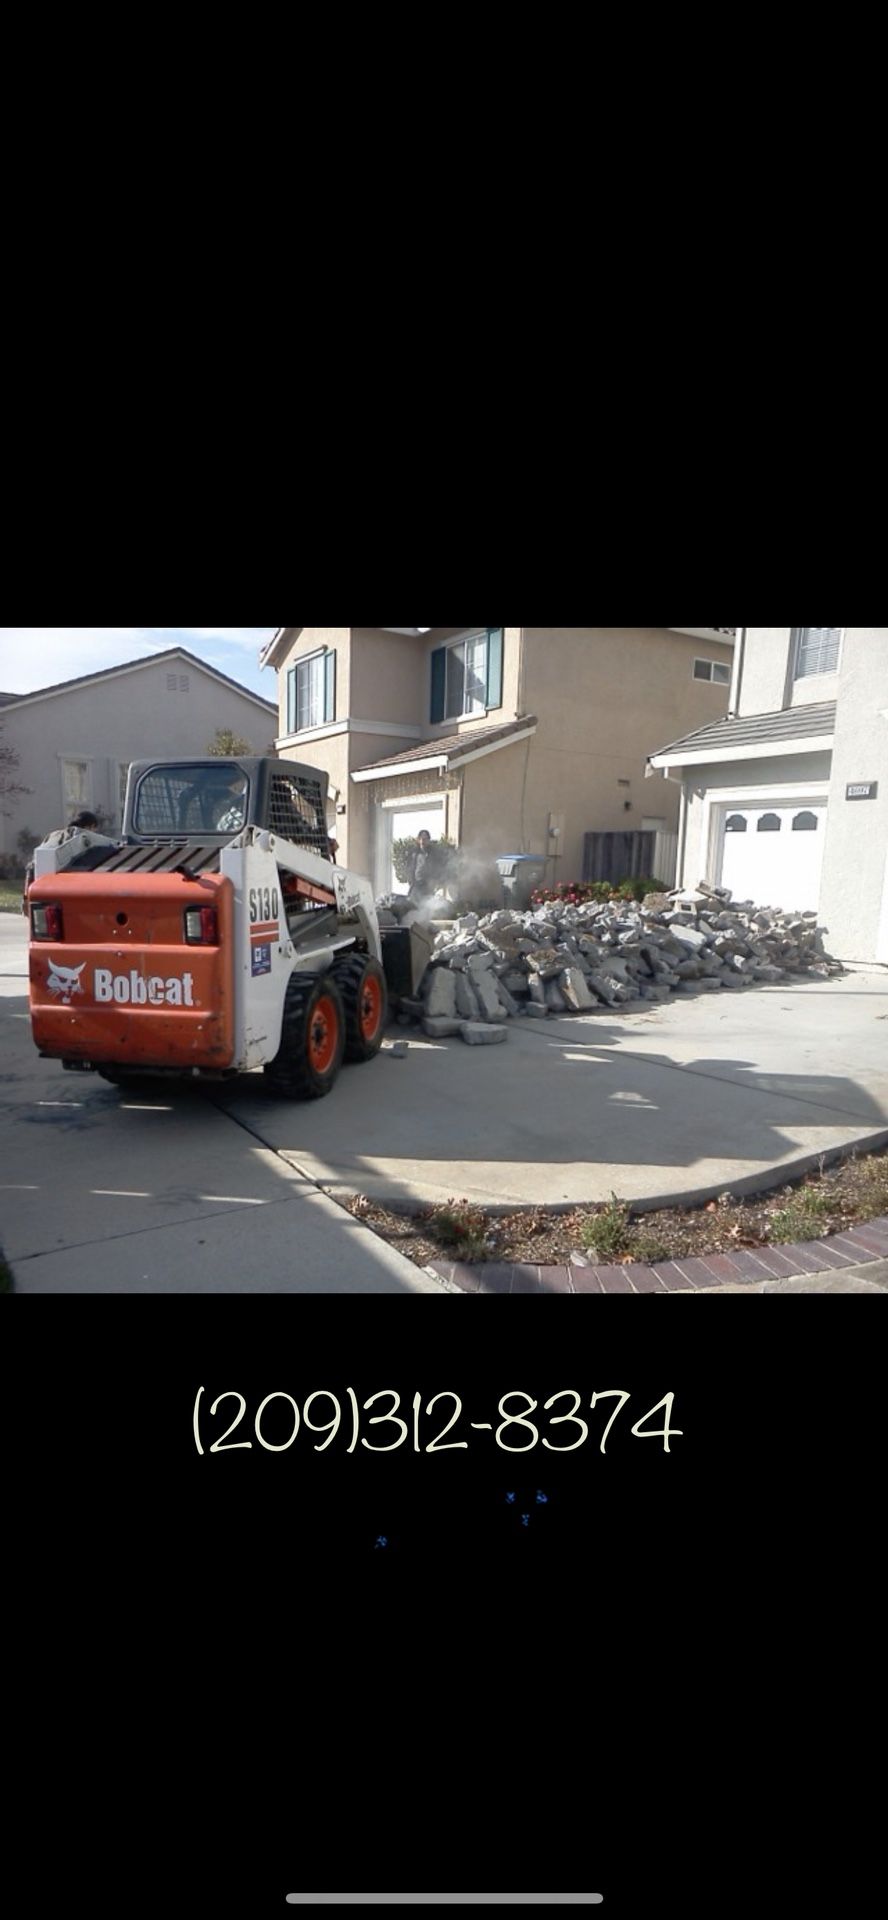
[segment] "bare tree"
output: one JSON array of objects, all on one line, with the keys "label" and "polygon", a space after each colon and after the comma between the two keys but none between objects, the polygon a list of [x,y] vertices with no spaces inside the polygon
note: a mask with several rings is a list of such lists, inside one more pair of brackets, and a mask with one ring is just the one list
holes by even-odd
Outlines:
[{"label": "bare tree", "polygon": [[0,813],[9,816],[15,808],[7,802],[15,802],[20,796],[33,791],[15,778],[20,764],[20,757],[17,751],[3,740],[3,721],[0,717]]},{"label": "bare tree", "polygon": [[208,755],[224,758],[253,753],[252,743],[230,729],[218,728],[207,750]]}]

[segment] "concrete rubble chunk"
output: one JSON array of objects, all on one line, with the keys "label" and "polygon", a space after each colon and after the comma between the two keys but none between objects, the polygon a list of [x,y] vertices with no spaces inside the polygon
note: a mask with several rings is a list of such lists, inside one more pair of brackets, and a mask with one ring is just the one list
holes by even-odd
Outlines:
[{"label": "concrete rubble chunk", "polygon": [[431,975],[426,1002],[425,1011],[427,1016],[453,1018],[456,1012],[456,976],[447,966],[436,966],[431,969]]},{"label": "concrete rubble chunk", "polygon": [[464,1022],[456,1017],[436,1017],[427,1015],[422,1022],[423,1031],[431,1038],[446,1038],[460,1033]]},{"label": "concrete rubble chunk", "polygon": [[555,900],[536,910],[502,909],[482,915],[465,914],[451,923],[435,923],[434,949],[418,992],[394,1004],[398,1021],[446,1022],[461,1033],[465,1024],[505,1032],[503,1021],[519,1014],[534,1017],[630,1004],[641,1010],[681,993],[750,988],[793,981],[804,976],[827,978],[844,971],[824,948],[825,929],[814,912],[731,898],[729,890],[701,885],[645,897],[644,902]]},{"label": "concrete rubble chunk", "polygon": [[487,1045],[505,1041],[507,1037],[507,1028],[501,1025],[484,1024],[467,1021],[461,1024],[458,1029],[463,1040],[470,1045]]},{"label": "concrete rubble chunk", "polygon": [[561,975],[559,984],[563,995],[569,1006],[579,1011],[595,1005],[595,999],[588,989],[584,975],[579,968],[566,968]]}]

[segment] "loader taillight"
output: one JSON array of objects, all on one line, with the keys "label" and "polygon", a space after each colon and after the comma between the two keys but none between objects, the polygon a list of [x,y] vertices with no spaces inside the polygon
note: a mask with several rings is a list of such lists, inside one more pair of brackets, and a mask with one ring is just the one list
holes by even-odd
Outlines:
[{"label": "loader taillight", "polygon": [[31,913],[32,934],[35,939],[59,941],[63,940],[63,931],[62,910],[60,905],[39,903],[32,906]]},{"label": "loader taillight", "polygon": [[185,937],[188,943],[218,945],[218,920],[216,907],[204,906],[203,907],[186,909],[184,917]]}]

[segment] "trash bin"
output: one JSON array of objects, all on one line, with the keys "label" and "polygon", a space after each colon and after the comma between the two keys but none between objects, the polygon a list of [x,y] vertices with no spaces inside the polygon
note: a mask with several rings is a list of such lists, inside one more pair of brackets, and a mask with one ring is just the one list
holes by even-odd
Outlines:
[{"label": "trash bin", "polygon": [[528,905],[530,895],[534,888],[541,883],[545,871],[546,857],[528,854],[510,854],[497,857],[496,862],[502,883],[504,906],[522,910]]}]

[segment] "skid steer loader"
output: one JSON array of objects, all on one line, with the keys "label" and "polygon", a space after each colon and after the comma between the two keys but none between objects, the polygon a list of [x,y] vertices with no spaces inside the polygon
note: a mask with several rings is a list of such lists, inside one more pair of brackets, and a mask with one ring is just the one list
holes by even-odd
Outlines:
[{"label": "skid steer loader", "polygon": [[51,835],[34,853],[35,877],[29,889],[31,1033],[42,1057],[58,1058],[66,1069],[94,1071],[117,1086],[164,1074],[220,1077],[262,1067],[270,1092],[288,1098],[313,1098],[329,1093],[343,1061],[367,1061],[380,1047],[387,1015],[387,992],[380,931],[369,881],[331,863],[326,815],[327,775],[309,766],[273,757],[137,761],[129,771],[121,839],[73,827]]}]

